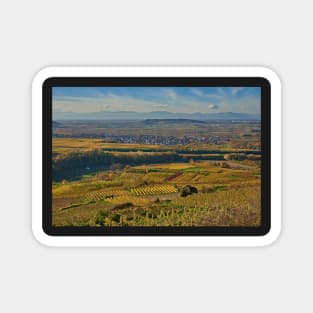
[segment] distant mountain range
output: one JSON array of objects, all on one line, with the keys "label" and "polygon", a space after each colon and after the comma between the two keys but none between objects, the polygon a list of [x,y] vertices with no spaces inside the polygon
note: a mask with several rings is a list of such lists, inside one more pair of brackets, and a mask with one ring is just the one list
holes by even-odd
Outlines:
[{"label": "distant mountain range", "polygon": [[122,111],[102,111],[98,112],[86,113],[62,112],[53,112],[53,120],[136,120],[159,119],[184,119],[205,121],[206,120],[260,120],[260,115],[258,114],[237,113],[233,112],[211,113],[202,113],[198,112],[194,113],[175,113],[164,111],[144,112]]},{"label": "distant mountain range", "polygon": [[56,121],[52,121],[52,127],[62,127],[62,124]]},{"label": "distant mountain range", "polygon": [[207,121],[203,120],[188,119],[184,119],[180,118],[181,119],[151,119],[141,120],[137,122],[145,125],[156,125],[163,124],[164,122],[167,124],[201,124],[207,125]]}]

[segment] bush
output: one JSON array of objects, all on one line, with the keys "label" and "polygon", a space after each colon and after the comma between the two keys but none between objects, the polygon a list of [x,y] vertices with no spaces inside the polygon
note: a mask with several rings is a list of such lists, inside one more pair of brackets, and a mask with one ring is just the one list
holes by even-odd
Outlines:
[{"label": "bush", "polygon": [[108,217],[109,214],[107,210],[103,210],[99,211],[95,219],[95,223],[98,225],[102,225],[102,227],[105,223],[105,218]]},{"label": "bush", "polygon": [[187,185],[183,187],[181,191],[181,197],[185,197],[194,193],[197,193],[198,192],[197,188],[190,185]]},{"label": "bush", "polygon": [[121,218],[121,214],[115,213],[117,214],[113,214],[111,218],[113,222],[114,221],[116,222],[119,223]]}]

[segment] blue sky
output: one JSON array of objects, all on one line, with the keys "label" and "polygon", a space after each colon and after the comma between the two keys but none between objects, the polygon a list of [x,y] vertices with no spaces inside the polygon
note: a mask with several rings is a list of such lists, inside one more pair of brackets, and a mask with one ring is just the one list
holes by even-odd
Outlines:
[{"label": "blue sky", "polygon": [[261,104],[260,87],[53,87],[53,112],[67,112],[84,113],[104,111],[131,111],[144,112],[161,111],[189,113],[199,112],[206,113],[229,112],[236,112],[256,114],[260,114]]}]

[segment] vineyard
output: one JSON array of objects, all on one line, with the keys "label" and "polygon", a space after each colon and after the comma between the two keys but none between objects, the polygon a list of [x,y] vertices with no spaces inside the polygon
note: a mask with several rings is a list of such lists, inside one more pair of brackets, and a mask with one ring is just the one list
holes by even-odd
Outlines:
[{"label": "vineyard", "polygon": [[52,223],[56,226],[88,226],[92,227],[147,226],[255,226],[260,225],[261,213],[261,125],[259,120],[244,121],[222,120],[197,121],[186,119],[166,119],[131,120],[62,120],[53,122],[52,161]]},{"label": "vineyard", "polygon": [[160,185],[146,186],[132,188],[130,189],[130,193],[128,190],[120,188],[106,188],[96,191],[88,193],[85,197],[85,201],[98,201],[100,200],[114,198],[114,203],[119,199],[123,199],[123,197],[128,197],[132,196],[132,197],[156,195],[176,193],[178,192],[177,188],[171,185],[165,184]]},{"label": "vineyard", "polygon": [[126,190],[118,188],[106,188],[101,190],[93,192],[87,194],[85,198],[88,201],[96,201],[114,197],[122,196],[126,196],[130,193]]},{"label": "vineyard", "polygon": [[117,196],[112,198],[108,198],[105,200],[114,205],[117,205],[127,203],[131,203],[132,205],[139,206],[145,206],[149,205],[149,199],[148,199],[144,197],[140,197],[132,195],[125,195],[121,196]]},{"label": "vineyard", "polygon": [[174,186],[170,185],[155,185],[153,186],[148,186],[133,188],[131,190],[132,193],[137,196],[147,196],[151,195],[164,194],[176,193],[179,191]]},{"label": "vineyard", "polygon": [[241,208],[243,212],[247,210],[252,207],[255,208],[259,208],[261,205],[260,188],[256,187],[246,187],[248,188],[243,188],[231,190],[219,191],[212,193],[196,193],[189,196],[185,198],[177,198],[173,200],[173,205],[178,206],[195,207],[205,209],[209,208],[212,210],[220,210],[226,208]]},{"label": "vineyard", "polygon": [[[142,207],[134,207],[118,210],[112,212],[104,210],[100,211],[95,220],[96,224],[104,226],[137,226],[135,225],[149,226],[213,226],[217,225],[222,226],[240,226],[244,225],[255,226],[259,226],[261,222],[260,207],[260,191],[258,187],[256,188],[246,188],[239,190],[225,191],[221,190],[214,193],[204,194],[204,193],[192,195],[179,201],[174,201],[165,207],[154,204]],[[145,200],[141,196],[136,199]]]},{"label": "vineyard", "polygon": [[[135,152],[137,147],[127,147],[121,152],[122,145],[108,144],[98,139],[91,140],[85,139],[70,140],[61,138],[58,142],[56,153],[62,157],[67,156],[69,151],[75,151],[77,158],[77,167],[80,163],[83,174],[79,179],[54,181],[52,190],[53,194],[53,225],[60,226],[195,226],[259,226],[261,217],[260,164],[253,161],[227,160],[220,162],[209,160],[194,160],[190,162],[183,162],[169,159],[168,163],[164,163],[157,154],[165,148],[171,150],[167,147],[158,147],[155,152],[145,150],[145,156],[140,152]],[[98,157],[106,164],[106,169],[94,168],[87,156]],[[93,152],[90,147],[99,147],[105,145],[109,149],[113,146],[115,151],[103,152],[103,156]],[[121,155],[129,161],[127,166],[119,163]],[[139,159],[144,157],[145,164],[139,164]],[[187,193],[192,188],[198,192]],[[110,165],[111,160],[114,164]]]},{"label": "vineyard", "polygon": [[[230,168],[223,168],[212,162],[196,162],[191,166],[187,164],[170,163],[164,170],[163,165],[156,164],[144,167],[132,167],[122,170],[100,172],[93,176],[87,176],[79,181],[57,183],[53,184],[53,217],[55,225],[116,226],[179,226],[238,225],[255,226],[260,224],[261,193],[260,188],[260,173],[258,167],[232,162]],[[182,190],[187,184],[197,188],[198,192],[182,197]]]}]

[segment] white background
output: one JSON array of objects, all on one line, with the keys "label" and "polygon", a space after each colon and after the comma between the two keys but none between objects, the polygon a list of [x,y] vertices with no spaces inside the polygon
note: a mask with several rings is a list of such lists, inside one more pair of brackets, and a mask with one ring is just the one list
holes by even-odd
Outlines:
[{"label": "white background", "polygon": [[[95,311],[120,312],[264,312],[312,312],[312,233],[313,207],[311,199],[312,187],[311,145],[312,119],[312,42],[311,30],[313,26],[311,1],[154,1],[88,1],[2,1],[0,5],[0,138],[1,142],[0,217],[0,254],[0,312],[91,312]],[[271,67],[280,75],[283,85],[284,184],[283,229],[280,239],[273,245],[263,248],[143,249],[47,248],[36,242],[31,233],[31,82],[37,70],[51,65],[258,65]]]}]

